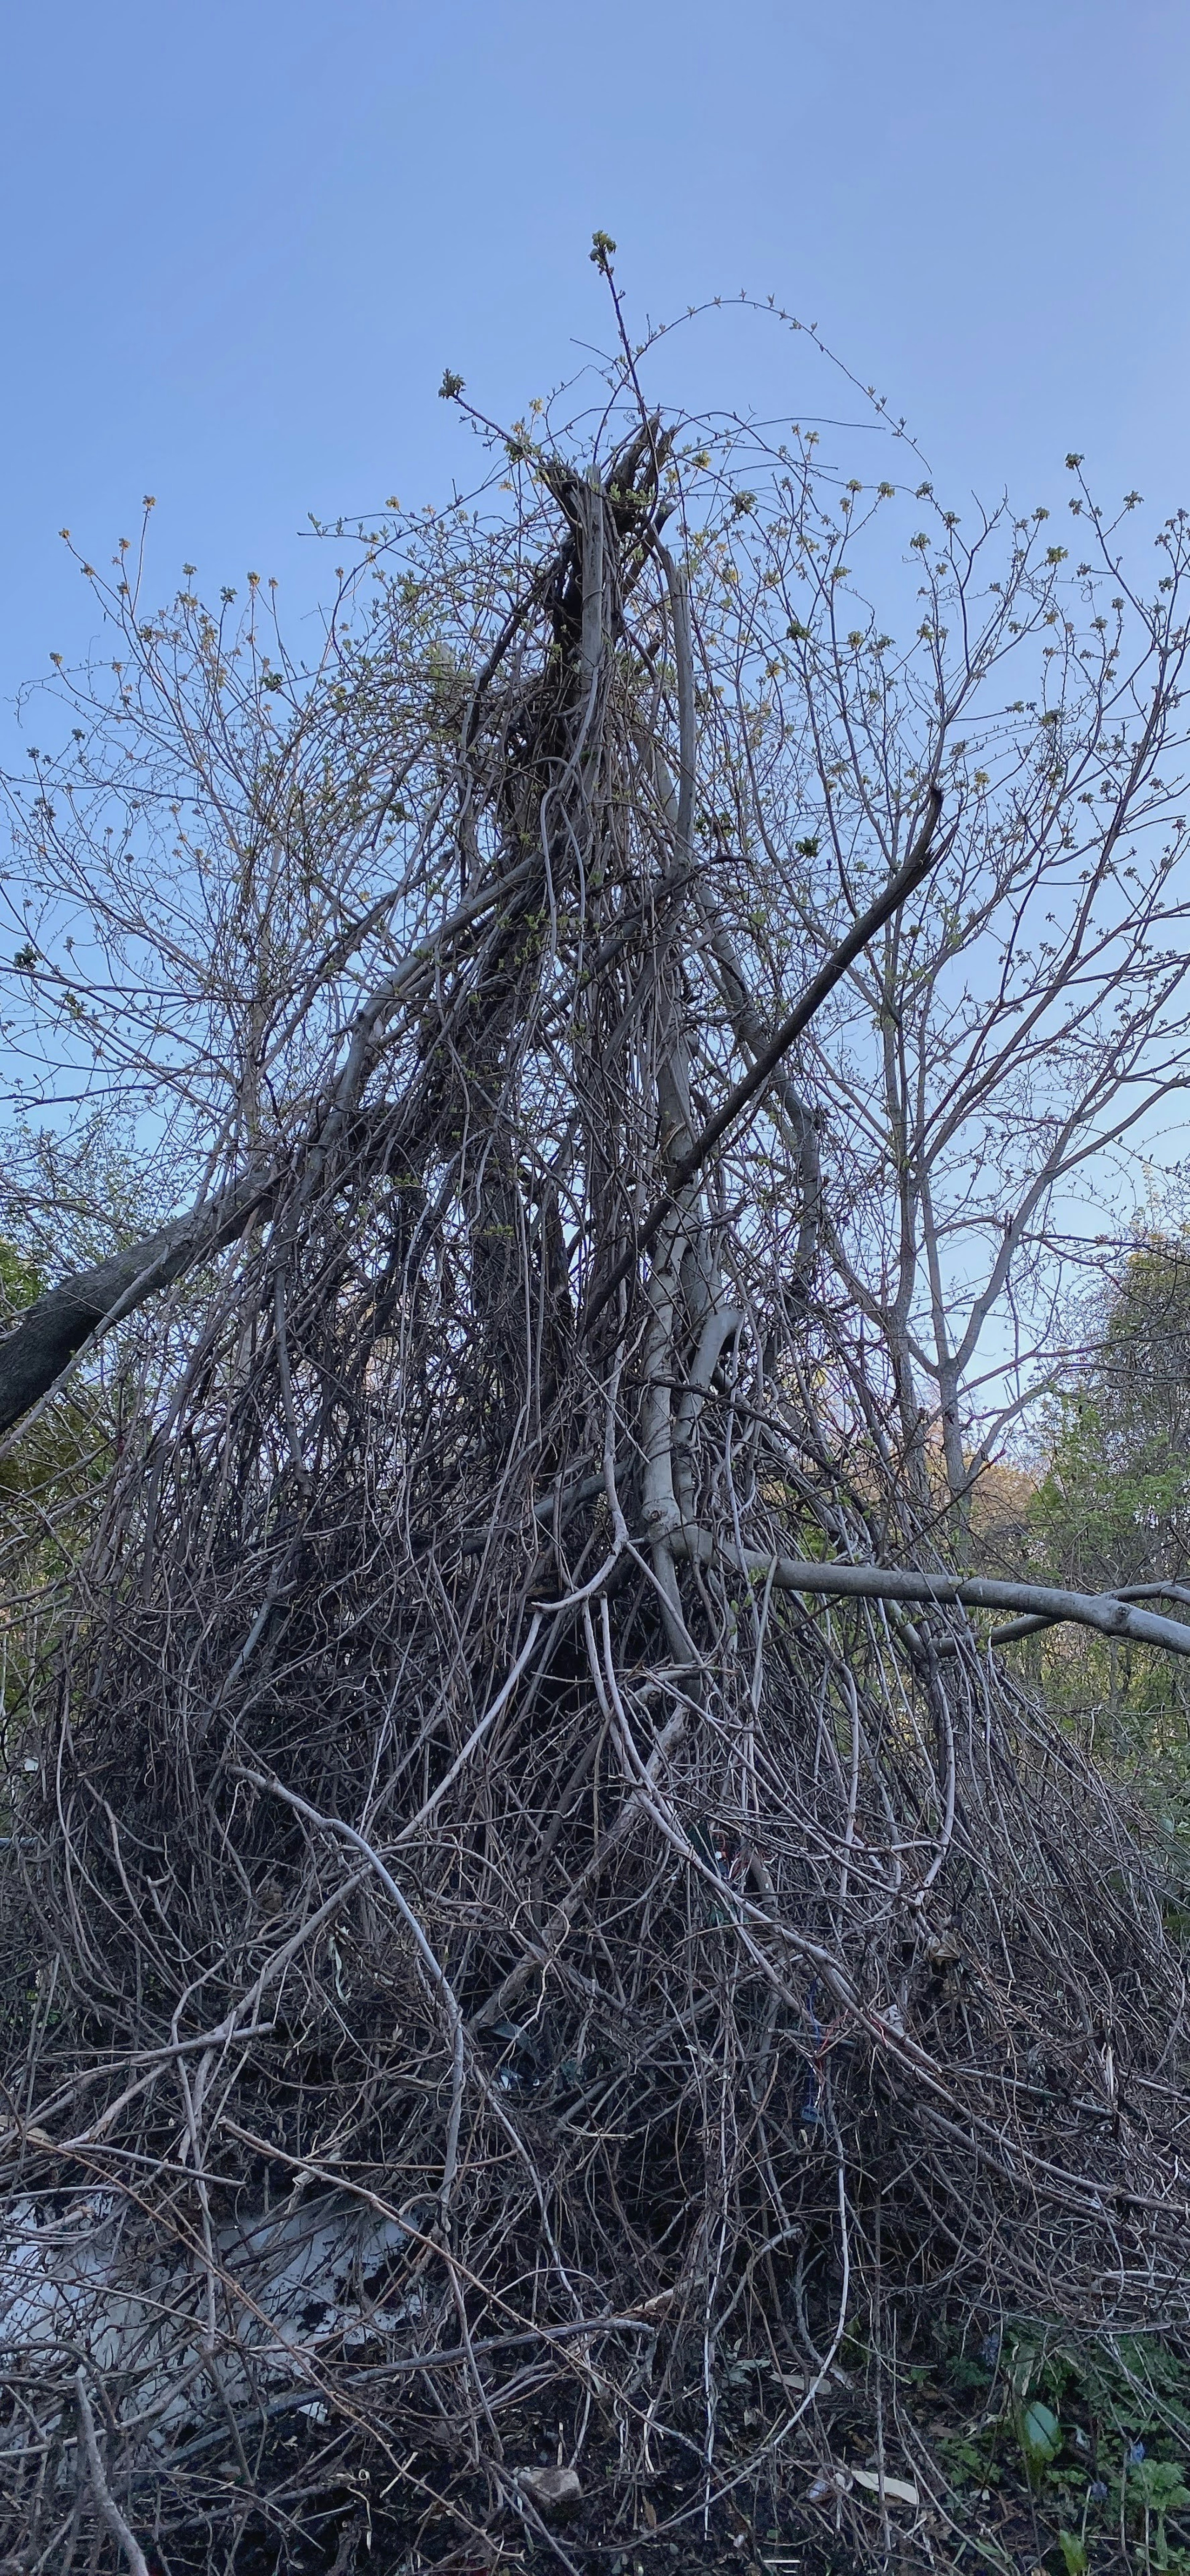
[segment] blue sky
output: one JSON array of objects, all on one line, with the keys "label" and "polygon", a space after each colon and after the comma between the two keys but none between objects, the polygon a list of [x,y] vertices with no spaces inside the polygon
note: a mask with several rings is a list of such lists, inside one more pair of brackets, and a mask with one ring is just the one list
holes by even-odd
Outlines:
[{"label": "blue sky", "polygon": [[[0,269],[8,393],[0,417],[5,507],[0,527],[0,696],[87,640],[94,618],[55,534],[63,523],[101,564],[154,491],[156,583],[164,595],[189,557],[210,589],[252,567],[279,575],[296,614],[318,579],[305,516],[438,496],[473,466],[463,425],[435,397],[444,364],[459,368],[484,408],[509,417],[570,367],[607,321],[587,249],[595,225],[617,236],[619,275],[639,315],[745,285],[816,321],[840,353],[908,415],[942,486],[1062,500],[1064,451],[1083,448],[1106,496],[1137,485],[1159,509],[1190,498],[1186,424],[1190,391],[1190,12],[1173,0],[850,0],[734,0],[607,0],[595,11],[554,0],[239,0],[59,2],[9,12],[0,136]],[[806,344],[733,325],[674,344],[657,389],[789,414],[812,408]]]}]

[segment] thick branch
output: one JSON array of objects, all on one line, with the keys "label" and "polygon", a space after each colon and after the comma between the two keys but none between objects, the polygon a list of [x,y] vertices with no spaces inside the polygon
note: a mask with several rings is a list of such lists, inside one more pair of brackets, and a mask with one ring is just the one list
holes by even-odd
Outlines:
[{"label": "thick branch", "polygon": [[[794,1283],[807,1292],[815,1263],[821,1220],[821,1163],[816,1123],[786,1068],[780,1067],[773,1077],[773,1090],[797,1157],[801,1208],[798,1239],[794,1259]],[[755,1063],[768,1043],[768,1032],[750,993],[738,957],[724,925],[703,889],[698,889],[697,900],[707,926],[708,940],[737,1044]]]},{"label": "thick branch", "polygon": [[[1155,1582],[1130,1586],[1121,1586],[1118,1592],[1110,1597],[1114,1600],[1131,1603],[1152,1599],[1173,1600],[1190,1607],[1190,1590],[1173,1583]],[[1048,1629],[1057,1623],[1053,1613],[1043,1616],[1039,1614],[1023,1616],[991,1631],[988,1643],[997,1648]]]},{"label": "thick branch", "polygon": [[763,1576],[780,1590],[837,1597],[1024,1613],[1048,1624],[1067,1620],[1106,1635],[1160,1646],[1179,1654],[1190,1654],[1190,1623],[1184,1624],[1140,1609],[1113,1595],[1090,1595],[1034,1584],[979,1577],[927,1573],[919,1570],[777,1558],[728,1545],[719,1551],[706,1532],[687,1529],[674,1532],[671,1542],[675,1553],[703,1558],[719,1552],[750,1576]]},{"label": "thick branch", "polygon": [[204,1202],[132,1246],[71,1277],[39,1298],[0,1345],[0,1437],[48,1393],[85,1343],[140,1307],[150,1296],[173,1282],[190,1266],[209,1259],[233,1237],[252,1209],[260,1205],[277,1181],[273,1172],[247,1174],[217,1198]]}]

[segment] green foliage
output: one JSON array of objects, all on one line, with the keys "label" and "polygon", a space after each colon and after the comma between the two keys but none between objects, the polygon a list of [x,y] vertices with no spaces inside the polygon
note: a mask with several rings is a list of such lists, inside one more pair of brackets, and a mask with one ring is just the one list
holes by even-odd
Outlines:
[{"label": "green foliage", "polygon": [[1058,1401],[1049,1471],[1038,1491],[1031,1516],[1037,1552],[1055,1579],[1092,1591],[1160,1579],[1182,1582],[1190,1571],[1190,1233],[1155,1237],[1130,1251],[1121,1269],[1106,1279],[1093,1324],[1096,1341],[1072,1388]]},{"label": "green foliage", "polygon": [[1129,2463],[1126,2473],[1126,2488],[1129,2505],[1133,2513],[1152,2513],[1164,2519],[1169,2513],[1183,2510],[1190,2505],[1190,2490],[1185,2483],[1185,2471],[1183,2462],[1146,2458]]},{"label": "green foliage", "polygon": [[[1069,1385],[1052,1405],[1048,1426],[1048,1465],[1023,1514],[1022,1538],[1026,1569],[1038,1580],[1093,1593],[1161,1583],[1190,1588],[1190,1227],[1155,1230],[1107,1266],[1085,1313],[1086,1346]],[[1166,1825],[1182,1838],[1190,1835],[1190,1667],[1156,1649],[1059,1626],[1016,1651],[1055,1708],[1090,1727],[1096,1756],[1140,1786]],[[1165,1599],[1152,1605],[1173,1616],[1190,1617],[1190,1610]]]},{"label": "green foliage", "polygon": [[1020,2436],[1026,2464],[1032,2476],[1053,2463],[1062,2448],[1063,2436],[1059,2419],[1052,2409],[1040,2400],[1035,2400],[1020,2413]]},{"label": "green foliage", "polygon": [[44,1282],[34,1261],[5,1238],[0,1237],[0,1327],[9,1324],[16,1314],[31,1304],[41,1294]]},{"label": "green foliage", "polygon": [[1040,2321],[1020,2320],[980,2352],[996,2357],[988,2368],[963,2345],[943,2357],[942,2373],[948,2386],[980,2407],[978,2420],[938,2440],[938,2451],[956,2489],[1010,2489],[1023,2478],[1039,2507],[1062,2519],[1055,2540],[1066,2576],[1082,2576],[1097,2561],[1096,2539],[1109,2531],[1128,2535],[1126,2566],[1188,2576],[1190,2530],[1184,2524],[1182,2544],[1170,2539],[1170,2524],[1190,2514],[1190,2359],[1166,2340],[1138,2335],[1077,2338]]}]

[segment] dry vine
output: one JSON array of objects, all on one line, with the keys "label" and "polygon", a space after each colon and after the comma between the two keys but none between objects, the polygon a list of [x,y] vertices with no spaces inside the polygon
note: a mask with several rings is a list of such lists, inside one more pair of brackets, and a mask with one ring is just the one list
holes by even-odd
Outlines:
[{"label": "dry vine", "polygon": [[[417,878],[390,926],[395,962],[357,1007],[333,1080],[243,1127],[235,1238],[146,1330],[169,1362],[109,1469],[92,1542],[37,1686],[39,1774],[15,1807],[2,1922],[9,2059],[0,2146],[10,2275],[27,2289],[0,2434],[9,2564],[31,2571],[153,2550],[162,2569],[232,2564],[241,2534],[269,2530],[281,2565],[328,2508],[468,2463],[508,2503],[523,2416],[564,2424],[571,2456],[615,2430],[626,2480],[669,2458],[696,2507],[781,2460],[814,2416],[854,2319],[878,2334],[922,2298],[1118,2325],[1185,2318],[1181,1962],[1163,1927],[1160,1877],[1094,1769],[1015,1686],[960,1604],[936,1494],[906,1445],[899,1391],[824,1281],[819,1130],[739,942],[750,867],[707,822],[710,714],[680,546],[667,550],[672,443],[650,416],[597,469],[540,459],[542,543],[507,535],[470,667],[436,664],[421,786],[461,872],[438,911]],[[335,2297],[281,2314],[265,2258],[309,2227],[355,2247]],[[781,2401],[743,2447],[720,2426],[723,2372],[740,2355],[768,2360]],[[901,894],[945,847],[946,812],[925,776],[904,795]]]}]

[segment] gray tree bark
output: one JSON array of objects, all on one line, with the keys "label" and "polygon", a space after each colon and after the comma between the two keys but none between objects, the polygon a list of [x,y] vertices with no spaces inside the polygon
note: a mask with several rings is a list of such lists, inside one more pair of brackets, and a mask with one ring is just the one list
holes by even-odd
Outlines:
[{"label": "gray tree bark", "polygon": [[267,1197],[274,1176],[257,1174],[244,1176],[216,1198],[206,1200],[152,1234],[85,1271],[74,1274],[36,1300],[0,1345],[0,1437],[15,1426],[52,1388],[87,1342],[133,1311],[191,1267],[211,1258],[231,1239],[253,1209]]}]

